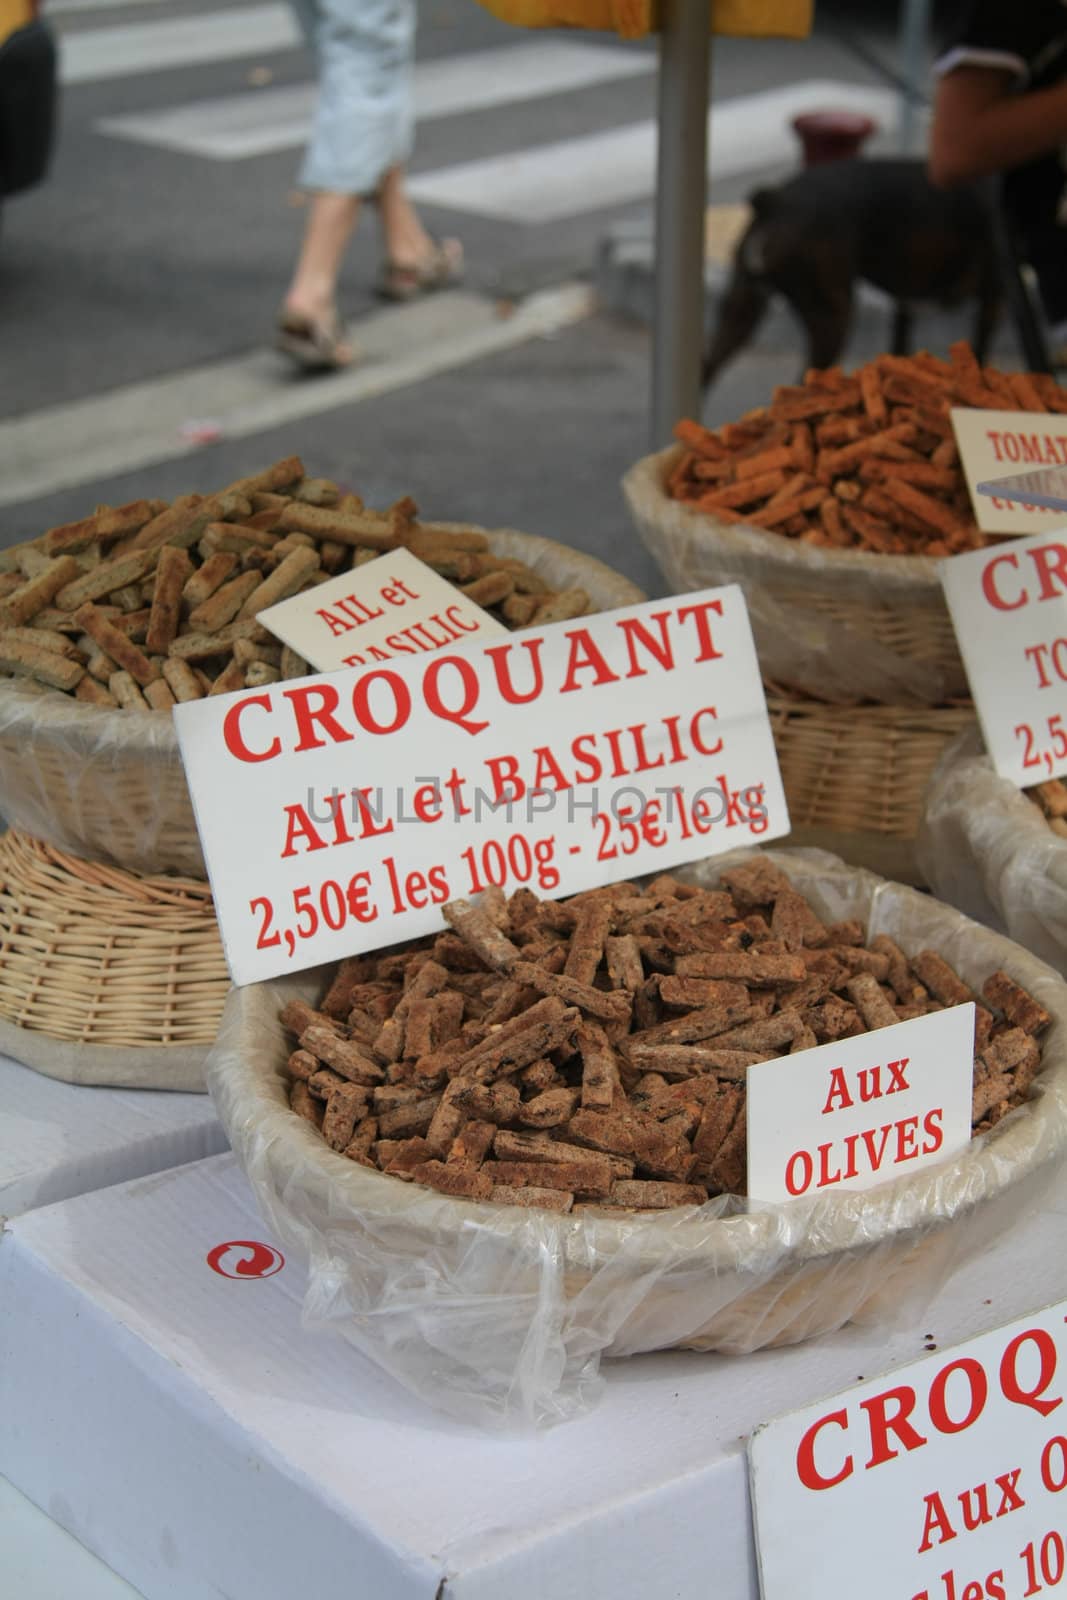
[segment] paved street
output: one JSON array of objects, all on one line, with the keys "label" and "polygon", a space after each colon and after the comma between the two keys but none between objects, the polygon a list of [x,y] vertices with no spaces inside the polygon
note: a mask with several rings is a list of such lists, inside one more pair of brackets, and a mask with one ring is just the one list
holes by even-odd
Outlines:
[{"label": "paved street", "polygon": [[[293,185],[311,104],[311,64],[282,2],[207,6],[200,0],[52,0],[46,11],[61,38],[64,85],[60,142],[49,182],[6,208],[0,240],[0,543],[27,535],[103,501],[213,487],[295,448],[314,471],[335,475],[377,502],[411,490],[427,514],[523,527],[599,552],[649,587],[658,580],[629,533],[617,486],[621,471],[647,448],[649,338],[644,328],[598,313],[589,285],[597,244],[611,224],[649,214],[654,174],[656,49],[602,35],[510,30],[468,0],[426,0],[420,12],[414,192],[433,231],[462,236],[471,266],[464,288],[408,308],[384,308],[372,293],[379,259],[373,216],[364,218],[344,272],[343,303],[367,357],[357,371],[313,379],[294,376],[269,348],[272,322],[300,235],[302,212]],[[710,193],[726,202],[797,164],[788,118],[800,109],[830,104],[867,107],[887,129],[881,148],[892,149],[896,115],[892,6],[821,5],[815,36],[797,41],[715,41]],[[765,398],[772,384],[795,377],[798,355],[782,318],[709,397],[707,417],[720,421]],[[866,319],[851,358],[884,346],[885,332]]]}]

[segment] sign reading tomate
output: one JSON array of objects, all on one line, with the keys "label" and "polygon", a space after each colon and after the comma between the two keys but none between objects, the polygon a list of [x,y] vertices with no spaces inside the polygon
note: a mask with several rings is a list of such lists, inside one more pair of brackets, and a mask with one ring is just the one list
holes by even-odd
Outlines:
[{"label": "sign reading tomate", "polygon": [[940,563],[940,574],[988,751],[999,774],[1024,787],[1067,773],[1067,529],[1055,534],[1043,534],[950,558]]},{"label": "sign reading tomate", "polygon": [[1062,524],[1062,514],[1024,502],[977,492],[977,485],[985,480],[998,479],[1029,468],[1067,466],[1067,415],[955,408],[950,413],[976,520],[983,532],[1030,535],[1054,528]]},{"label": "sign reading tomate", "polygon": [[783,1417],[755,1431],[748,1444],[749,1465],[763,1600],[979,1600],[1030,1600],[1067,1583],[1067,1303],[1062,1303]]},{"label": "sign reading tomate", "polygon": [[186,703],[174,714],[231,974],[241,984],[424,934],[443,926],[440,907],[451,898],[528,885],[543,895],[561,895],[786,833],[789,823],[743,592],[733,585],[525,631],[514,636]]}]

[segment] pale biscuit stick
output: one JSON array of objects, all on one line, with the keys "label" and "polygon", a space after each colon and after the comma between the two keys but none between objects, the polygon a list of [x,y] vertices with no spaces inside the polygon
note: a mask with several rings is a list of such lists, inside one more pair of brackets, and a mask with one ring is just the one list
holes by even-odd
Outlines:
[{"label": "pale biscuit stick", "polygon": [[74,690],[75,698],[100,706],[114,708],[119,704],[104,683],[91,676],[87,673],[79,681]]},{"label": "pale biscuit stick", "polygon": [[531,626],[541,626],[582,616],[586,614],[590,606],[589,596],[584,590],[573,588],[547,598],[537,608],[532,619]]},{"label": "pale biscuit stick", "polygon": [[142,499],[117,508],[101,507],[84,522],[50,530],[42,537],[42,544],[48,555],[83,549],[94,543],[108,543],[135,533],[160,511],[162,502]]},{"label": "pale biscuit stick", "polygon": [[149,706],[137,683],[128,671],[120,670],[111,674],[108,683],[109,690],[118,704],[124,708],[144,710]]},{"label": "pale biscuit stick", "polygon": [[58,609],[76,613],[84,604],[98,600],[125,585],[138,582],[156,564],[157,551],[141,551],[101,563],[59,589],[54,598]]},{"label": "pale biscuit stick", "polygon": [[237,617],[247,599],[260,585],[260,574],[253,572],[239,574],[226,582],[190,612],[188,620],[191,629],[210,635]]},{"label": "pale biscuit stick", "polygon": [[175,697],[169,686],[163,678],[159,678],[146,685],[143,692],[145,700],[153,709],[169,711],[176,703]]},{"label": "pale biscuit stick", "polygon": [[15,627],[0,627],[0,636],[8,646],[17,643],[23,643],[48,650],[70,659],[84,662],[85,654],[74,640],[64,633],[37,627]]},{"label": "pale biscuit stick", "polygon": [[72,556],[62,556],[45,564],[36,575],[7,595],[0,607],[0,626],[21,626],[46,608],[59,591],[79,577],[80,568]]},{"label": "pale biscuit stick", "polygon": [[388,522],[384,522],[370,513],[346,510],[341,507],[317,507],[291,502],[279,515],[277,526],[282,529],[308,533],[315,537],[351,547],[364,547],[383,551],[396,548],[399,542],[399,535]]},{"label": "pale biscuit stick", "polygon": [[160,676],[159,670],[151,660],[117,628],[91,602],[80,605],[75,614],[75,619],[85,632],[116,665],[142,687]]},{"label": "pale biscuit stick", "polygon": [[0,633],[0,670],[31,678],[50,687],[72,691],[85,675],[85,667],[80,661],[72,660],[57,652],[39,645],[11,638],[10,634]]},{"label": "pale biscuit stick", "polygon": [[176,701],[185,702],[198,699],[204,696],[203,688],[186,662],[172,658],[164,661],[161,671],[163,678],[171,689]]},{"label": "pale biscuit stick", "polygon": [[200,568],[189,577],[184,587],[183,594],[184,601],[192,610],[202,604],[231,576],[237,564],[237,558],[234,554],[220,552],[209,556]]},{"label": "pale biscuit stick", "polygon": [[150,654],[164,653],[178,631],[184,586],[193,569],[186,551],[170,546],[164,546],[159,555],[152,601],[145,638],[146,649]]},{"label": "pale biscuit stick", "polygon": [[240,611],[240,616],[249,617],[296,593],[320,567],[318,551],[310,547],[293,551],[285,557],[270,576],[262,581],[245,600]]}]

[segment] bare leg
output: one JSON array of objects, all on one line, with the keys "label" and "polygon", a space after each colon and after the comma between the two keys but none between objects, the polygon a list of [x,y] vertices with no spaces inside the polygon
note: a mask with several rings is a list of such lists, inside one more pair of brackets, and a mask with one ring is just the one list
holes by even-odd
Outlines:
[{"label": "bare leg", "polygon": [[425,229],[407,193],[404,168],[398,164],[386,171],[375,197],[379,206],[383,233],[385,262],[380,292],[390,299],[408,300],[429,289],[441,288],[459,280],[463,267],[463,248],[457,239],[436,240]]},{"label": "bare leg", "polygon": [[403,267],[413,267],[423,260],[433,248],[433,241],[425,229],[406,191],[404,168],[395,165],[384,175],[377,194],[387,258],[390,262]]},{"label": "bare leg", "polygon": [[[336,321],[336,286],[345,250],[358,218],[361,199],[357,196],[320,192],[312,196],[303,240],[294,275],[285,299],[285,311],[319,325],[330,325]],[[353,354],[351,347],[342,343],[336,347],[339,364],[352,360]]]}]

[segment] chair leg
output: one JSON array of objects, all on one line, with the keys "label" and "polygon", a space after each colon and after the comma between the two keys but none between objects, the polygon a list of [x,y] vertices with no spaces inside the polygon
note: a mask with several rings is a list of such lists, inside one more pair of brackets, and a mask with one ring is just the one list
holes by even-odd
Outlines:
[{"label": "chair leg", "polygon": [[1043,322],[1035,304],[1033,295],[1024,275],[1020,255],[1002,204],[998,201],[991,206],[994,241],[1006,303],[1015,327],[1024,358],[1030,370],[1045,373],[1052,373],[1052,363],[1044,333]]},{"label": "chair leg", "polygon": [[913,315],[911,307],[902,301],[897,300],[894,305],[892,325],[892,354],[896,356],[906,356],[911,353],[913,325]]}]

